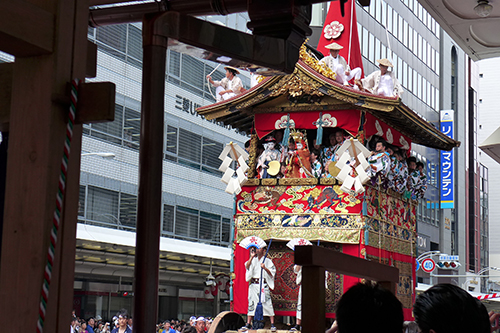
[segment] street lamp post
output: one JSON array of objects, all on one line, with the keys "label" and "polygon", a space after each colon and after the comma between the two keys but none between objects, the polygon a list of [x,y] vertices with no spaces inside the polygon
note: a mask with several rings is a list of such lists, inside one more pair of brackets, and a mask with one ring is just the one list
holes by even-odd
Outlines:
[{"label": "street lamp post", "polygon": [[[494,267],[486,267],[477,272],[477,276],[479,276],[481,282],[481,274],[482,274],[486,272],[492,270],[500,271],[500,268]],[[487,292],[489,292],[489,283],[487,280],[487,284],[486,288],[488,289]],[[482,287],[482,286],[483,285],[479,286]],[[483,277],[485,277],[484,275]]]},{"label": "street lamp post", "polygon": [[442,253],[438,250],[436,251],[428,251],[423,253],[417,257],[417,261],[419,261],[419,262],[424,259],[432,256],[441,254]]}]

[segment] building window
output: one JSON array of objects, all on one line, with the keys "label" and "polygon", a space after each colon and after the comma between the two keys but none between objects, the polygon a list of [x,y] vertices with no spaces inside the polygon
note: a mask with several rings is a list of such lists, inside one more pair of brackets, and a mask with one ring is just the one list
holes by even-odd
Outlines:
[{"label": "building window", "polygon": [[88,191],[86,203],[86,221],[90,224],[95,224],[122,229],[121,223],[118,216],[119,209],[118,208],[119,197],[118,192],[92,186],[88,186]]},{"label": "building window", "polygon": [[219,215],[182,206],[165,205],[163,207],[163,227],[162,234],[166,236],[178,239],[191,240],[195,240],[212,245],[227,246],[230,240],[230,218],[223,218]]},{"label": "building window", "polygon": [[122,226],[127,229],[134,228],[135,230],[137,218],[137,196],[124,193],[120,193],[120,205],[119,220]]},{"label": "building window", "polygon": [[115,104],[115,120],[111,122],[96,123],[85,125],[83,130],[84,134],[112,143],[137,150],[139,149],[140,131],[140,122],[141,116],[139,112],[128,107],[119,104]]},{"label": "building window", "polygon": [[[137,220],[137,196],[130,194],[101,188],[90,185],[81,185],[78,216],[81,223],[122,230],[135,231]],[[227,247],[230,241],[230,233],[231,219],[214,213],[202,211],[188,207],[163,204],[161,235],[173,238],[203,242],[208,244]]]},{"label": "building window", "polygon": [[125,112],[123,132],[124,145],[131,148],[138,150],[139,149],[140,131],[140,122],[141,118],[140,113],[125,106]]},{"label": "building window", "polygon": [[175,206],[165,204],[164,206],[163,204],[163,223],[162,234],[164,234],[173,235],[174,231],[175,211]]},{"label": "building window", "polygon": [[78,217],[85,217],[85,207],[86,191],[86,187],[80,185],[79,190],[79,194],[78,213]]},{"label": "building window", "polygon": [[219,176],[223,174],[217,169],[220,165],[220,161],[218,157],[224,146],[223,143],[207,138],[186,130],[167,125],[166,129],[167,131],[165,149],[165,159],[181,164],[188,167],[196,169]]}]

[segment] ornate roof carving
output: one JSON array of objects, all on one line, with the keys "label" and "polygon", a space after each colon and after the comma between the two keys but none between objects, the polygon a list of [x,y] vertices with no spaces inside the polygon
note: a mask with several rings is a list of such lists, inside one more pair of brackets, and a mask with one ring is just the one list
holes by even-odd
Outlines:
[{"label": "ornate roof carving", "polygon": [[384,97],[358,91],[335,82],[335,74],[328,68],[320,64],[306,49],[304,44],[300,51],[300,59],[291,75],[268,77],[248,91],[231,99],[196,109],[198,113],[209,119],[216,119],[248,133],[252,130],[253,122],[253,116],[257,113],[288,112],[295,112],[311,110],[322,110],[355,109],[370,113],[403,134],[411,138],[414,143],[437,149],[450,150],[460,145],[460,142],[451,139],[443,134],[431,124],[421,118],[397,98]]}]

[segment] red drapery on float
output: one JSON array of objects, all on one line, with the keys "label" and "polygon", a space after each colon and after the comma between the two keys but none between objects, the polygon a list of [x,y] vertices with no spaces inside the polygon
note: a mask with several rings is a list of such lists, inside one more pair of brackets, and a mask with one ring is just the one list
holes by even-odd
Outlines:
[{"label": "red drapery on float", "polygon": [[390,144],[395,146],[400,147],[406,150],[411,150],[411,140],[386,124],[374,116],[366,112],[365,119],[365,126],[364,124],[365,134],[366,138],[370,138],[372,135],[376,135],[380,136]]},{"label": "red drapery on float", "polygon": [[331,127],[330,128],[338,127],[343,129],[353,136],[357,136],[361,118],[361,111],[357,110],[337,110],[333,111],[309,111],[305,112],[277,113],[255,114],[255,128],[258,136],[260,139],[273,131],[286,128],[289,119],[291,129],[317,129],[317,121],[318,123],[320,113],[322,114],[323,128]]},{"label": "red drapery on float", "polygon": [[[387,264],[396,266],[400,271],[400,278],[397,295],[403,305],[404,320],[413,320],[412,311],[415,296],[413,292],[416,279],[415,272],[415,259],[411,256],[384,250],[370,246],[366,246],[362,243],[358,244],[341,244],[337,249],[344,253],[357,257],[365,257],[361,253],[364,248],[368,259],[383,262]],[[275,248],[270,254],[277,269],[277,276],[275,282],[275,289],[272,293],[275,314],[279,316],[295,316],[298,288],[295,284],[295,275],[293,271],[293,252],[288,250],[284,251]],[[249,251],[235,244],[234,259],[234,272],[236,277],[233,281],[233,293],[234,297],[232,311],[246,315],[248,306],[248,284],[245,280],[245,272],[244,263],[249,259]],[[332,273],[327,279],[326,302],[326,318],[335,318],[335,306],[341,295],[361,280],[350,276],[342,276]]]}]

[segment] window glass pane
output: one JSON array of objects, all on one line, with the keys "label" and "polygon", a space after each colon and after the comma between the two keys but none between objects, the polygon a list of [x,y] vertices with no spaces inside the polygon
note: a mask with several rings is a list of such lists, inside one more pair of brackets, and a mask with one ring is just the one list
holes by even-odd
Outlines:
[{"label": "window glass pane", "polygon": [[423,41],[423,42],[422,59],[425,65],[426,63],[427,65],[427,49],[428,43],[425,41]]},{"label": "window glass pane", "polygon": [[393,11],[392,7],[389,4],[387,7],[387,25],[388,31],[392,33]]},{"label": "window glass pane", "polygon": [[142,45],[142,31],[138,28],[133,25],[129,24],[128,27],[128,35],[127,54],[131,57],[132,57],[136,60],[142,62],[142,54],[143,50]]},{"label": "window glass pane", "polygon": [[370,32],[369,37],[369,60],[374,63],[375,63],[375,37]]},{"label": "window glass pane", "polygon": [[439,89],[436,89],[435,98],[435,110],[440,110],[439,92]]},{"label": "window glass pane", "polygon": [[398,16],[398,37],[399,41],[403,43],[404,38],[403,37],[403,20],[402,16]]},{"label": "window glass pane", "polygon": [[399,82],[402,82],[402,78],[403,74],[402,73],[403,69],[402,60],[399,56],[397,59],[397,78]]},{"label": "window glass pane", "polygon": [[375,0],[373,4],[372,2],[372,7],[374,4],[374,6],[376,10],[375,17],[378,22],[381,22],[381,7],[380,0]]},{"label": "window glass pane", "polygon": [[91,186],[88,186],[87,214],[87,218],[94,221],[98,221],[108,225],[116,227],[120,227],[120,222],[118,219],[118,192],[113,191],[95,187]]},{"label": "window glass pane", "polygon": [[374,2],[376,1],[373,1],[371,5],[369,7],[369,12],[372,17],[375,17],[375,12],[376,10]]},{"label": "window glass pane", "polygon": [[431,86],[430,82],[427,81],[426,87],[427,93],[427,98],[426,103],[430,106],[432,105],[431,98]]},{"label": "window glass pane", "polygon": [[[189,239],[194,239],[198,238],[198,221],[199,219],[197,210],[194,210],[184,207],[177,206],[176,212],[175,229],[174,231],[176,236],[183,236]],[[192,213],[196,212],[196,214]]]},{"label": "window glass pane", "polygon": [[407,45],[409,49],[409,50],[413,52],[412,47],[413,49],[413,28],[410,26],[408,26],[408,45]]},{"label": "window glass pane", "polygon": [[421,35],[418,35],[418,56],[421,60],[422,58],[423,44],[423,40]]},{"label": "window glass pane", "polygon": [[140,113],[132,109],[126,107],[125,110],[124,132],[123,136],[124,140],[124,145],[135,149],[139,149],[140,133],[140,123],[141,117]]},{"label": "window glass pane", "polygon": [[431,85],[430,84],[430,88],[429,105],[432,107],[434,107],[434,96],[435,88]]},{"label": "window glass pane", "polygon": [[[197,167],[199,168],[201,149],[201,136],[183,129],[181,128],[179,131],[179,145],[178,154],[179,158],[186,159],[183,162],[190,166]],[[190,163],[188,162],[194,162],[197,164]],[[178,161],[181,163],[181,160]]]},{"label": "window glass pane", "polygon": [[[178,146],[177,139],[178,129],[175,127],[168,125],[167,124],[166,135],[166,140],[165,151],[171,154],[167,154],[170,156],[172,154],[175,155],[177,154],[177,144]],[[173,161],[177,161],[176,157]]]},{"label": "window glass pane", "polygon": [[381,59],[381,47],[380,49],[381,44],[380,40],[376,38],[375,39],[375,60],[380,59]]},{"label": "window glass pane", "polygon": [[[193,87],[203,90],[203,86],[205,82],[204,73],[204,64],[200,61],[190,56],[184,54],[182,57],[182,62],[181,81],[182,79],[181,86],[189,89]],[[188,84],[182,84],[184,82]]]},{"label": "window glass pane", "polygon": [[97,29],[89,26],[88,29],[88,33],[87,35],[88,39],[95,40],[95,36],[96,32]]},{"label": "window glass pane", "polygon": [[79,195],[78,212],[78,216],[83,217],[85,216],[85,197],[86,187],[81,185],[80,184],[79,191]]},{"label": "window glass pane", "polygon": [[407,48],[408,46],[408,38],[409,28],[408,23],[405,19],[404,21],[404,25],[403,38],[403,43]]},{"label": "window glass pane", "polygon": [[357,23],[358,35],[359,40],[359,44],[360,46],[363,45],[363,38],[362,27],[360,23]]},{"label": "window glass pane", "polygon": [[230,239],[230,219],[227,218],[223,218],[222,221],[222,242],[225,243],[229,243]]},{"label": "window glass pane", "polygon": [[135,229],[136,225],[137,215],[137,196],[131,195],[125,193],[121,193],[120,200],[120,216],[119,218],[122,226],[126,228]]},{"label": "window glass pane", "polygon": [[424,77],[423,80],[423,84],[422,99],[426,104],[427,102],[427,83],[428,83],[426,79]]},{"label": "window glass pane", "polygon": [[109,25],[100,27],[96,29],[96,39],[99,43],[98,44],[99,50],[120,59],[125,60],[126,45],[127,39],[127,24],[120,24],[118,25]]},{"label": "window glass pane", "polygon": [[422,76],[419,74],[417,74],[417,97],[421,99],[422,99]]},{"label": "window glass pane", "polygon": [[168,71],[169,75],[173,75],[176,77],[180,77],[180,69],[181,67],[180,62],[181,62],[180,53],[173,51],[169,50],[168,53],[168,58],[169,64]]},{"label": "window glass pane", "polygon": [[398,38],[398,19],[399,15],[395,10],[393,13],[393,19],[392,26],[393,24],[392,31],[393,35],[397,38]]},{"label": "window glass pane", "polygon": [[413,86],[412,90],[415,96],[417,96],[418,78],[416,70],[413,69]]},{"label": "window glass pane", "polygon": [[408,67],[407,63],[403,61],[402,79],[402,83],[405,88],[408,89]]},{"label": "window glass pane", "polygon": [[363,56],[368,59],[368,52],[369,46],[368,48],[369,38],[369,33],[367,29],[363,27],[363,46],[362,48]]},{"label": "window glass pane", "polygon": [[432,67],[432,60],[431,53],[432,49],[430,45],[430,44],[427,43],[427,62],[425,62],[429,65],[428,66],[432,68],[431,65]]},{"label": "window glass pane", "polygon": [[439,74],[440,70],[440,62],[439,53],[440,52],[436,51],[436,67],[435,72]]},{"label": "window glass pane", "polygon": [[171,205],[163,205],[163,232],[168,233],[173,233],[174,231],[174,220],[175,216],[174,211],[175,213],[175,207]]},{"label": "window glass pane", "polygon": [[115,107],[115,121],[111,122],[96,123],[91,125],[91,136],[103,139],[114,143],[121,144],[122,130],[123,122],[123,106],[116,104]]},{"label": "window glass pane", "polygon": [[387,25],[387,4],[382,0],[381,3],[381,23],[385,28]]},{"label": "window glass pane", "polygon": [[413,93],[413,70],[409,65],[408,68],[408,90]]},{"label": "window glass pane", "polygon": [[223,144],[207,138],[203,138],[202,157],[202,164],[209,167],[215,169],[206,171],[212,171],[216,173],[216,174],[220,174],[218,168],[221,162],[218,157],[223,149]]},{"label": "window glass pane", "polygon": [[219,244],[221,240],[221,221],[219,215],[219,219],[213,219],[202,217],[200,217],[200,239],[202,242]]}]

